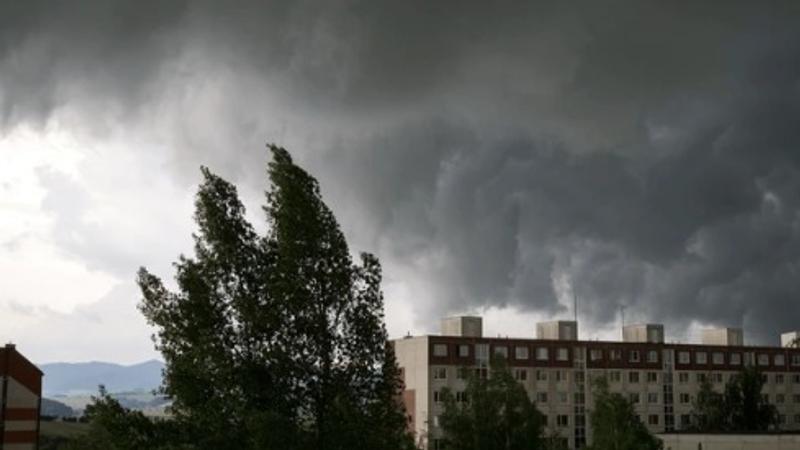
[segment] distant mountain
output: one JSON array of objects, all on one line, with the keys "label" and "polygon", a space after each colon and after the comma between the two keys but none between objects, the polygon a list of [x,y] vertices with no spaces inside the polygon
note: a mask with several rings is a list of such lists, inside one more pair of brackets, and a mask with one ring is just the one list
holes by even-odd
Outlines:
[{"label": "distant mountain", "polygon": [[164,365],[161,361],[151,360],[138,364],[126,366],[117,364],[102,362],[72,363],[51,363],[39,365],[44,374],[43,387],[44,395],[50,396],[69,395],[92,394],[96,393],[100,384],[104,385],[109,392],[121,392],[150,391],[160,386],[162,378],[161,373]]},{"label": "distant mountain", "polygon": [[41,398],[41,416],[60,417],[72,417],[76,415],[74,410],[67,405],[61,402],[54,400],[46,398]]}]

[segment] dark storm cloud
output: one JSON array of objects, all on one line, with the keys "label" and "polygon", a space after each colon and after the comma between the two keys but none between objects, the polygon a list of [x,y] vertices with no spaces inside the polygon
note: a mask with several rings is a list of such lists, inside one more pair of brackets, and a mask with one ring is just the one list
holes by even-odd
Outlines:
[{"label": "dark storm cloud", "polygon": [[[188,97],[187,103],[172,110],[182,128],[173,142],[176,164],[194,168],[200,160],[247,180],[262,179],[260,141],[276,139],[286,142],[321,179],[325,191],[357,248],[379,248],[390,278],[395,272],[424,282],[415,307],[420,318],[497,304],[558,314],[571,286],[582,298],[587,319],[598,325],[612,320],[619,303],[629,305],[635,317],[668,323],[678,333],[693,320],[745,326],[755,340],[771,340],[778,330],[797,328],[800,244],[800,32],[796,31],[800,8],[796,2],[708,2],[680,5],[657,2],[588,2],[579,7],[557,2],[351,2],[181,2],[162,3],[92,2],[53,8],[33,1],[0,13],[0,107],[6,128],[24,122],[44,122],[62,106],[75,106],[87,123],[104,122],[108,110],[127,113]],[[222,90],[206,117],[197,118],[195,97],[207,92],[205,86]]]}]

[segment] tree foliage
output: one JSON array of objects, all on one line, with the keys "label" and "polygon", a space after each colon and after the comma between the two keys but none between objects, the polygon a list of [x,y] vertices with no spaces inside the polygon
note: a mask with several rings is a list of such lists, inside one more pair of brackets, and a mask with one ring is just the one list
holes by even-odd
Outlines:
[{"label": "tree foliage", "polygon": [[266,196],[267,236],[260,236],[248,221],[234,186],[203,167],[204,180],[197,195],[195,218],[198,226],[193,257],[181,256],[175,266],[178,291],[169,291],[158,277],[141,268],[137,279],[144,297],[139,308],[157,332],[153,339],[166,361],[164,393],[173,399],[174,419],[204,431],[197,436],[199,448],[228,449],[311,449],[328,450],[357,448],[396,449],[408,443],[405,416],[398,399],[401,386],[398,369],[384,329],[380,263],[374,256],[362,253],[359,264],[353,263],[343,235],[330,209],[323,203],[317,181],[293,162],[287,150],[270,145],[273,158],[267,170],[271,186]]},{"label": "tree foliage", "polygon": [[693,405],[692,418],[692,427],[695,431],[706,432],[744,432],[765,431],[777,427],[777,409],[762,396],[762,390],[766,380],[755,366],[751,366],[744,369],[733,377],[726,385],[723,393],[714,392],[710,382],[704,382]]},{"label": "tree foliage", "polygon": [[90,431],[81,435],[62,447],[66,450],[137,450],[142,449],[165,450],[193,450],[197,448],[189,442],[191,436],[186,428],[180,426],[175,422],[167,420],[152,420],[139,411],[132,411],[124,407],[106,392],[105,388],[101,386],[99,393],[86,408],[84,415],[88,420],[90,425]]},{"label": "tree foliage", "polygon": [[590,417],[593,433],[593,440],[590,449],[597,450],[654,450],[663,448],[662,442],[651,433],[641,421],[635,411],[632,403],[618,393],[610,393],[606,378],[598,378],[594,383],[594,408],[591,412]]},{"label": "tree foliage", "polygon": [[445,446],[449,449],[460,450],[523,450],[543,448],[542,430],[544,423],[543,417],[527,394],[523,386],[514,379],[504,360],[498,359],[491,363],[491,376],[487,378],[469,374],[465,391],[466,401],[458,401],[453,392],[447,389],[443,390],[444,411],[440,419],[440,425],[444,433]]}]

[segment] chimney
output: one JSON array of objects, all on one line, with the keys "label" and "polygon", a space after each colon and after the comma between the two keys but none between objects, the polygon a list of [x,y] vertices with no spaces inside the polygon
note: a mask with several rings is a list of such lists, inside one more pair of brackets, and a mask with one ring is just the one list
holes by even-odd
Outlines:
[{"label": "chimney", "polygon": [[781,334],[781,347],[790,347],[796,344],[794,342],[800,342],[798,339],[800,339],[800,331],[794,331]]},{"label": "chimney", "polygon": [[452,317],[444,318],[441,321],[441,331],[442,335],[449,336],[474,337],[482,337],[482,318],[477,316],[456,316]]},{"label": "chimney", "polygon": [[742,328],[728,328],[707,329],[702,331],[702,343],[707,345],[730,346],[742,346],[744,345]]},{"label": "chimney", "polygon": [[623,329],[623,341],[626,342],[651,343],[664,343],[664,328],[662,324],[632,324],[630,325],[626,325]]},{"label": "chimney", "polygon": [[536,326],[536,335],[538,339],[557,340],[577,340],[578,336],[578,326],[577,321],[552,321],[548,322],[539,322]]}]

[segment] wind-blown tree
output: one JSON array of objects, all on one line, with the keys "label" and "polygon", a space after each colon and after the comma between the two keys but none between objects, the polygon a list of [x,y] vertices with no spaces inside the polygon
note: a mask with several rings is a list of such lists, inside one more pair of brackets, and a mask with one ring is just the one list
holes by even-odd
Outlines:
[{"label": "wind-blown tree", "polygon": [[702,383],[693,404],[691,415],[691,427],[697,431],[710,432],[719,432],[729,429],[729,413],[726,406],[726,396],[713,390],[711,382],[706,378]]},{"label": "wind-blown tree", "polygon": [[657,450],[663,448],[663,443],[650,432],[638,417],[631,402],[618,393],[610,392],[606,378],[597,378],[594,383],[594,408],[591,412],[590,417],[593,434],[592,444],[588,448],[596,450]]},{"label": "wind-blown tree", "polygon": [[471,373],[467,378],[467,386],[464,392],[467,401],[458,401],[451,390],[445,388],[442,392],[444,403],[444,411],[440,418],[440,425],[444,433],[445,448],[456,450],[531,450],[544,448],[544,441],[542,434],[544,419],[522,385],[514,379],[503,358],[492,360],[491,367],[491,375],[488,379],[475,376]]},{"label": "wind-blown tree", "polygon": [[163,391],[172,398],[175,417],[204,431],[199,446],[218,449],[301,449],[400,448],[410,442],[406,432],[406,417],[399,401],[400,385],[399,372],[384,328],[380,264],[374,256],[362,253],[360,265],[352,262],[346,241],[332,212],[323,202],[317,181],[293,162],[286,149],[270,145],[273,158],[267,170],[271,185],[266,197],[267,236],[259,236],[248,221],[234,186],[203,168],[204,181],[197,195],[195,217],[199,230],[195,237],[195,257],[181,257],[175,265],[178,292],[169,292],[159,278],[142,268],[137,278],[144,297],[140,307],[149,322],[158,329],[154,341],[166,360]]},{"label": "wind-blown tree", "polygon": [[726,385],[723,393],[715,393],[707,381],[703,384],[693,405],[692,418],[692,427],[695,431],[706,432],[742,432],[765,431],[777,427],[777,409],[761,395],[765,380],[757,367],[749,366],[734,376]]}]

